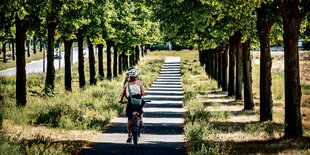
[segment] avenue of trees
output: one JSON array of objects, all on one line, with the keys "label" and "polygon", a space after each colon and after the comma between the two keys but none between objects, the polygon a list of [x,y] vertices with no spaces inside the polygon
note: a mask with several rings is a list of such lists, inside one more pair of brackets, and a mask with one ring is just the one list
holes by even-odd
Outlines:
[{"label": "avenue of trees", "polygon": [[[300,30],[301,26],[308,28],[308,18],[306,18],[310,10],[310,0],[262,0],[258,1],[248,0],[199,0],[195,1],[189,0],[158,0],[153,3],[157,5],[156,16],[161,22],[161,30],[167,39],[178,44],[199,49],[199,59],[208,74],[218,82],[218,86],[224,91],[228,91],[228,96],[235,96],[236,100],[244,99],[244,110],[250,110],[254,108],[252,89],[251,64],[250,46],[253,41],[259,43],[260,51],[260,122],[272,120],[271,68],[272,61],[270,51],[270,47],[272,32],[277,36],[282,36],[284,41],[285,65],[285,137],[297,137],[302,136],[302,127],[300,107],[301,92],[299,70],[298,40],[300,36],[307,37],[309,32],[305,30],[301,34]],[[271,31],[273,27],[278,27],[282,31],[274,32]]]},{"label": "avenue of trees", "polygon": [[[33,38],[34,45],[38,41],[45,40],[47,47],[47,65],[45,85],[44,91],[49,95],[54,95],[54,89],[55,72],[54,63],[54,53],[56,44],[64,43],[65,58],[65,89],[71,92],[72,88],[71,83],[72,79],[71,72],[71,65],[72,45],[75,40],[78,44],[78,60],[79,85],[82,89],[86,84],[85,78],[83,45],[87,44],[89,51],[89,65],[90,85],[96,85],[97,76],[99,79],[116,77],[131,66],[138,63],[140,55],[143,56],[146,51],[146,45],[158,42],[160,39],[159,22],[153,17],[152,7],[141,1],[93,0],[14,0],[0,1],[0,13],[1,17],[0,28],[0,41],[6,45],[6,43],[12,43],[16,45],[16,102],[18,106],[25,106],[27,102],[26,97],[25,46],[26,44],[29,53],[29,38]],[[98,76],[95,72],[95,63],[94,46],[98,46]],[[107,70],[103,71],[103,48],[106,47],[107,57]],[[114,64],[112,66],[112,52],[114,52],[113,59]]]},{"label": "avenue of trees", "polygon": [[[62,41],[65,46],[65,89],[69,91],[72,89],[71,80],[70,56],[73,42],[77,41],[79,58],[78,64],[79,82],[81,89],[86,85],[84,67],[83,44],[87,44],[89,49],[90,85],[95,85],[99,75],[99,79],[116,77],[129,67],[135,65],[144,54],[146,50],[146,45],[158,42],[162,40],[169,41],[179,45],[198,49],[200,63],[204,66],[207,73],[218,82],[218,86],[230,96],[235,96],[236,100],[244,100],[244,109],[249,110],[254,109],[252,89],[251,57],[250,52],[252,42],[259,42],[260,52],[260,93],[260,115],[260,122],[272,120],[271,63],[270,45],[273,27],[279,27],[281,31],[274,34],[282,37],[284,42],[285,68],[285,137],[297,137],[302,136],[302,127],[300,107],[301,91],[300,85],[299,70],[298,40],[301,35],[306,39],[309,35],[309,22],[310,0],[119,0],[7,0],[0,2],[0,41],[5,44],[11,42],[16,43],[16,99],[17,105],[25,106],[26,104],[25,41],[28,45],[27,37],[34,38],[34,42],[46,40],[47,46],[47,68],[45,86],[45,92],[53,95],[54,89],[55,69],[53,64],[55,41]],[[98,75],[95,71],[95,59],[93,47],[98,46]],[[103,71],[103,47],[106,47],[107,57],[107,70]]]}]

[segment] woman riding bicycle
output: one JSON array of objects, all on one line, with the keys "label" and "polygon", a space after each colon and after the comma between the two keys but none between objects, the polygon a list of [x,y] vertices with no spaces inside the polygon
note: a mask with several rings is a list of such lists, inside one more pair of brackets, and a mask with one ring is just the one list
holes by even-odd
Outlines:
[{"label": "woman riding bicycle", "polygon": [[[125,83],[121,96],[120,101],[120,103],[123,103],[123,100],[126,94],[127,102],[126,111],[126,115],[128,118],[127,129],[128,133],[128,137],[127,142],[130,143],[131,141],[131,125],[132,113],[135,111],[137,111],[140,115],[141,124],[140,124],[143,128],[143,121],[142,123],[143,116],[143,112],[142,107],[144,106],[144,102],[142,99],[142,104],[140,105],[133,105],[131,102],[131,101],[130,97],[138,99],[141,99],[145,94],[143,85],[141,81],[137,79],[138,73],[138,71],[134,68],[133,68],[129,70],[128,75],[129,77],[128,82]],[[128,90],[128,86],[130,87]]]}]

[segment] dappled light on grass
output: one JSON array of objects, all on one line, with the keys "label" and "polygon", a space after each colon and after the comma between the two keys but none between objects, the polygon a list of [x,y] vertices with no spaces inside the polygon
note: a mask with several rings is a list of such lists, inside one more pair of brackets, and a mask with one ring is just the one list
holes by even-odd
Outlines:
[{"label": "dappled light on grass", "polygon": [[[272,84],[273,98],[273,121],[262,123],[259,122],[259,65],[253,63],[253,89],[255,105],[255,110],[244,110],[243,101],[235,101],[235,98],[227,96],[227,92],[222,92],[216,88],[216,84],[213,80],[206,78],[208,76],[202,73],[195,75],[193,70],[200,70],[203,68],[193,61],[199,57],[194,58],[185,62],[183,66],[185,68],[183,75],[188,79],[183,79],[185,94],[189,94],[185,101],[185,106],[188,110],[186,117],[187,123],[184,129],[186,137],[188,140],[188,149],[191,154],[280,154],[310,154],[310,148],[309,137],[310,129],[310,108],[309,104],[304,102],[307,100],[307,86],[302,86],[303,95],[302,100],[303,104],[301,109],[304,128],[303,132],[305,137],[297,139],[283,139],[284,131],[284,75],[282,67],[283,55],[277,54],[273,62],[277,65],[272,69],[273,77]],[[204,93],[197,89],[194,89],[197,85],[205,82],[209,83],[202,86],[205,88]],[[206,77],[204,79],[194,80],[200,76]],[[192,62],[191,67],[187,67],[188,62]],[[305,75],[306,72],[302,70],[301,74]],[[309,81],[300,81],[305,84]]]}]

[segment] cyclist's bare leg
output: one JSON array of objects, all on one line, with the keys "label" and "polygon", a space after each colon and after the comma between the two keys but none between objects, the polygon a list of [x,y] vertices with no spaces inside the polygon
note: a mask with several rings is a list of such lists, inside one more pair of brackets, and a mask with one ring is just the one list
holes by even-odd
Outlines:
[{"label": "cyclist's bare leg", "polygon": [[127,124],[127,128],[128,136],[130,136],[132,131],[131,132],[132,128],[131,125],[132,127],[132,121],[130,120],[128,120]]},{"label": "cyclist's bare leg", "polygon": [[132,127],[132,121],[130,120],[128,120],[127,125],[128,138],[126,142],[129,143],[131,143],[131,134],[132,130],[131,125]]}]

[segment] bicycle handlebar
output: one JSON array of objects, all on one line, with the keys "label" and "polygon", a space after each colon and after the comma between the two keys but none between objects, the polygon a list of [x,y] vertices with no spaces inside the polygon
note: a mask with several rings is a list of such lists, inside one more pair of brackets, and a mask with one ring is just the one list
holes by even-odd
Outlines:
[{"label": "bicycle handlebar", "polygon": [[151,100],[149,99],[143,99],[144,102],[151,102]]},{"label": "bicycle handlebar", "polygon": [[[151,100],[150,99],[146,99],[142,98],[143,101],[146,102],[151,102]],[[119,101],[119,103],[124,104],[128,103],[125,101]]]}]

